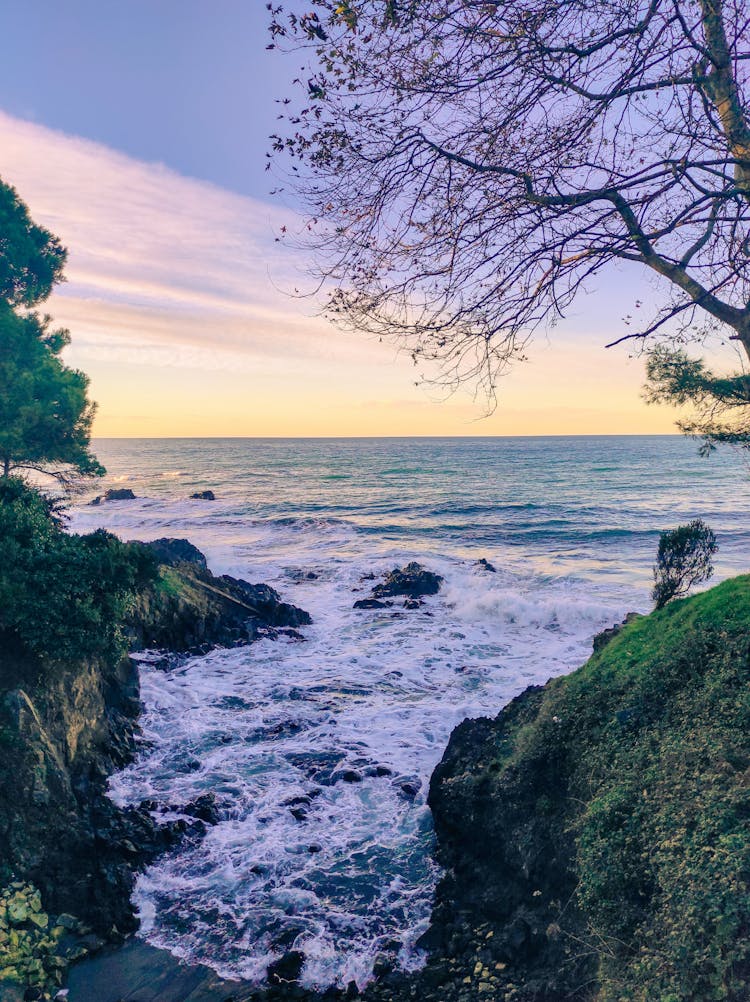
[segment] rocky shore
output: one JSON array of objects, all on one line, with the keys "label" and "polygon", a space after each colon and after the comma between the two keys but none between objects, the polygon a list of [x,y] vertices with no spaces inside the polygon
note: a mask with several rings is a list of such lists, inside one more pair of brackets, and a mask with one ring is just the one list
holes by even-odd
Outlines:
[{"label": "rocky shore", "polygon": [[[140,705],[137,666],[131,658],[53,661],[1,650],[0,655],[0,746],[4,763],[0,775],[0,982],[4,1000],[54,989],[72,960],[130,934],[137,926],[129,900],[136,872],[162,851],[184,838],[200,838],[211,819],[210,802],[174,806],[182,818],[161,824],[146,803],[137,809],[119,810],[106,794],[108,776],[132,757]],[[311,621],[307,612],[282,602],[274,589],[211,573],[202,554],[185,540],[164,539],[145,545],[155,556],[159,565],[155,581],[140,594],[125,626],[132,650],[150,648],[167,663],[218,644],[247,643],[259,634],[294,629]]]},{"label": "rocky shore", "polygon": [[[750,986],[748,785],[750,750],[747,703],[750,578],[739,578],[646,617],[633,617],[597,638],[590,661],[573,674],[527,690],[493,718],[467,720],[456,729],[431,781],[429,796],[444,874],[436,893],[431,925],[421,942],[427,960],[421,972],[403,973],[389,954],[378,956],[373,981],[360,992],[354,983],[316,995],[297,983],[304,956],[292,951],[271,967],[264,987],[224,981],[207,968],[188,966],[134,938],[78,962],[70,973],[68,1002],[316,1002],[361,998],[370,1002],[474,1002],[479,999],[519,1002],[694,1000],[746,1001]],[[56,937],[80,954],[87,931],[41,912],[64,908],[91,926],[89,949],[134,927],[128,901],[133,870],[172,839],[200,837],[200,825],[210,822],[210,804],[184,806],[188,821],[177,833],[158,825],[163,845],[155,844],[150,812],[143,808],[143,830],[103,797],[106,772],[129,754],[138,701],[131,668],[111,677],[91,666],[44,695],[10,692],[2,705],[16,707],[15,727],[29,755],[11,761],[31,793],[17,813],[30,827],[11,842],[23,884],[10,885],[0,903],[0,942],[8,929],[24,941],[45,939],[45,946],[26,950],[54,982],[69,960],[56,961]],[[142,600],[132,625],[134,641],[158,647],[167,639],[186,649],[213,641],[237,642],[265,629],[292,629],[305,622],[305,613],[282,604],[270,589],[211,576],[199,554],[185,544],[164,540],[160,580]],[[54,710],[72,692],[68,718]],[[66,842],[58,815],[74,825]],[[189,608],[202,610],[189,628]]]}]

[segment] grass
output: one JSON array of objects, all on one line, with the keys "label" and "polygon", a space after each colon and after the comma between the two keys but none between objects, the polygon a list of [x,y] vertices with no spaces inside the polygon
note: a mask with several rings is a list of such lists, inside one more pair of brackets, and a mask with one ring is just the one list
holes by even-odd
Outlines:
[{"label": "grass", "polygon": [[598,1002],[678,1002],[686,1000],[748,999],[750,990],[750,576],[742,576],[631,623],[577,672],[548,683],[534,719],[509,723],[498,744],[494,769],[540,775],[539,762],[546,762],[544,776],[553,778],[553,795],[547,787],[536,808],[573,837],[577,909],[585,924],[584,948],[598,955]]}]

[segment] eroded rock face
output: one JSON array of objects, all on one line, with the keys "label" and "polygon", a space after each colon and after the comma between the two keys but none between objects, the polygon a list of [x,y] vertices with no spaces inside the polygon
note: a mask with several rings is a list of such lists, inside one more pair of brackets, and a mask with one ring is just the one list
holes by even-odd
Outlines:
[{"label": "eroded rock face", "polygon": [[140,596],[127,624],[132,650],[157,649],[180,653],[201,651],[217,645],[231,645],[250,642],[264,629],[293,628],[309,624],[312,620],[306,611],[282,601],[277,591],[265,584],[253,584],[227,575],[215,576],[208,570],[204,555],[187,540],[164,538],[143,545],[153,550],[161,564],[158,581]]},{"label": "eroded rock face", "polygon": [[[199,839],[217,819],[217,807],[210,796],[176,808],[184,817],[166,822],[146,805],[121,811],[106,795],[108,775],[132,758],[140,704],[137,665],[127,656],[112,663],[96,659],[67,662],[34,659],[0,644],[0,889],[20,879],[37,887],[47,913],[70,913],[106,938],[129,933],[137,927],[130,903],[135,872],[181,839]],[[259,630],[283,629],[311,622],[307,612],[282,602],[274,589],[225,576],[217,577],[206,569],[204,556],[186,540],[159,540],[154,548],[162,560],[158,580],[141,595],[128,625],[132,650],[154,645],[175,652],[252,639]]]},{"label": "eroded rock face", "polygon": [[139,704],[137,671],[128,658],[113,666],[93,660],[70,664],[29,662],[12,666],[17,685],[0,694],[0,737],[3,749],[3,766],[0,777],[0,883],[18,878],[32,882],[40,891],[46,908],[53,912],[73,912],[99,930],[127,932],[135,926],[128,900],[133,879],[119,849],[102,836],[119,820],[120,812],[105,795],[107,775],[130,756]]}]

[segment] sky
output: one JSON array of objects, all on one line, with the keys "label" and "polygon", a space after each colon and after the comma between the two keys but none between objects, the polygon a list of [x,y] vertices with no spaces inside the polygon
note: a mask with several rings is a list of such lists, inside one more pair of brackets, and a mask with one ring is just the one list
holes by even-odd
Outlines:
[{"label": "sky", "polygon": [[448,397],[433,386],[417,385],[412,363],[389,346],[337,329],[320,316],[319,301],[296,292],[311,289],[305,255],[276,241],[280,228],[300,226],[293,206],[270,194],[275,179],[265,171],[266,153],[278,110],[274,100],[289,92],[299,58],[266,51],[266,5],[260,0],[134,0],[118,5],[85,0],[5,0],[0,58],[0,177],[15,186],[36,220],[58,234],[70,251],[65,281],[45,307],[73,335],[67,361],[91,375],[91,395],[98,403],[95,436],[509,435],[666,433],[674,430],[674,411],[644,405],[641,397],[644,364],[625,348],[605,349],[604,344],[627,331],[621,318],[633,311],[633,302],[655,294],[636,273],[616,272],[575,304],[575,310],[548,336],[537,336],[526,361],[501,381],[498,406],[493,413],[467,389]]}]

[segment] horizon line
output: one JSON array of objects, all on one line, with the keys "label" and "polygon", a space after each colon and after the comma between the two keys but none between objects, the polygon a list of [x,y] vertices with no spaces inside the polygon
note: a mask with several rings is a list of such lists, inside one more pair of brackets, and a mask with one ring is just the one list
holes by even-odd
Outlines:
[{"label": "horizon line", "polygon": [[679,432],[661,432],[615,433],[568,433],[461,435],[322,435],[318,436],[304,435],[165,435],[100,435],[91,437],[91,441],[247,441],[285,440],[306,441],[337,440],[391,440],[500,439],[577,438],[659,438],[670,437],[687,439],[691,437]]}]

